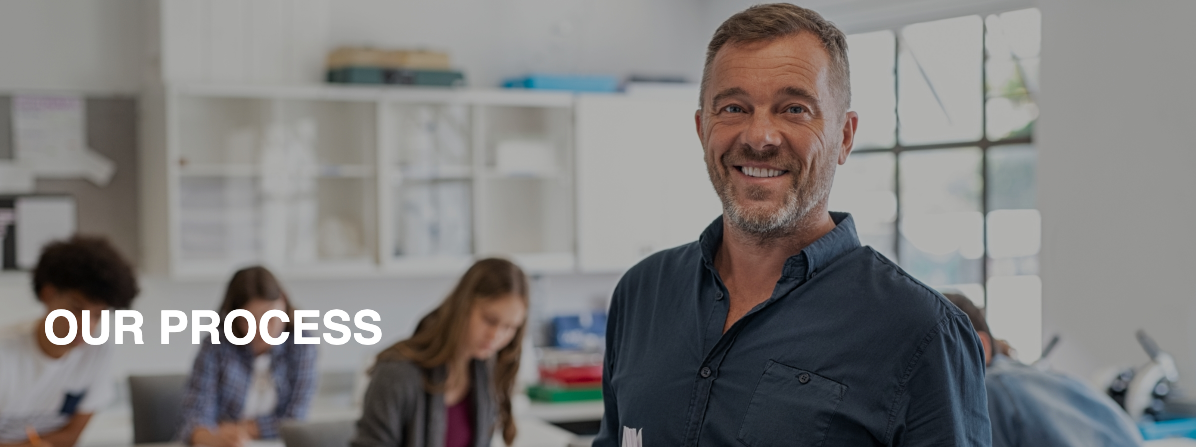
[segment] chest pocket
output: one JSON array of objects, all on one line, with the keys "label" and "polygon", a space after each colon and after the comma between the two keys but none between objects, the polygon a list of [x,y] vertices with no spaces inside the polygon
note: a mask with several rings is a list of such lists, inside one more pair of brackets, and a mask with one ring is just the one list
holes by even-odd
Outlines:
[{"label": "chest pocket", "polygon": [[66,393],[64,397],[63,404],[60,410],[60,415],[72,416],[77,412],[79,403],[81,402],[86,392],[86,390],[74,393]]},{"label": "chest pocket", "polygon": [[847,387],[839,383],[808,371],[784,365],[770,360],[756,388],[739,431],[738,440],[750,447],[782,446],[821,447],[826,439],[830,422],[845,394]]}]

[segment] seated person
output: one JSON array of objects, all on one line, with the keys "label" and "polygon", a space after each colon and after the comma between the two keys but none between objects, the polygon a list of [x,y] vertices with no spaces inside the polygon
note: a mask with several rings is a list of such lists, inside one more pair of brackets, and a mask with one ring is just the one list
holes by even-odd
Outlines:
[{"label": "seated person", "polygon": [[[285,311],[294,322],[294,311],[285,292],[273,274],[263,267],[250,267],[236,272],[230,281],[220,308],[219,344],[212,344],[206,337],[195,360],[183,401],[183,426],[178,438],[187,443],[212,447],[238,447],[253,439],[274,439],[278,437],[280,424],[283,420],[305,418],[316,384],[316,345],[295,344],[293,325],[272,317],[268,328],[271,336],[277,338],[285,332],[290,334],[285,342],[275,346],[268,344],[258,332],[250,343],[240,346],[232,344],[224,335],[224,325],[229,324],[226,317],[232,310],[243,309],[249,311],[259,325],[263,315],[270,310]],[[243,318],[235,318],[232,330],[237,337],[244,337],[247,332],[247,321]]]},{"label": "seated person", "polygon": [[[108,372],[112,357],[112,345],[87,345],[82,335],[82,311],[89,311],[91,335],[100,334],[101,311],[128,308],[139,291],[133,268],[104,238],[76,236],[68,240],[53,242],[44,247],[33,273],[33,292],[45,309],[43,318],[0,329],[0,445],[30,446],[29,430],[41,435],[42,446],[69,447],[74,445],[94,412],[108,404],[113,395],[113,384]],[[78,331],[71,344],[54,345],[45,334],[45,319],[51,312],[64,308],[74,314]],[[58,338],[69,335],[69,319],[57,317],[52,328]]]},{"label": "seated person", "polygon": [[1127,414],[1108,397],[1078,380],[1062,374],[1044,371],[1021,363],[1006,356],[1000,346],[1003,342],[992,337],[982,311],[963,295],[952,293],[943,293],[947,298],[968,315],[984,347],[987,367],[985,380],[992,430],[992,447],[1042,446],[1047,447],[1119,447],[1143,445],[1140,433]]},{"label": "seated person", "polygon": [[518,369],[528,306],[528,281],[521,269],[509,261],[491,258],[477,261],[440,305],[419,322],[413,336],[386,349],[377,356],[351,447],[447,447],[490,446],[493,431],[500,431],[507,446],[513,442],[516,430],[511,410],[511,398]]}]

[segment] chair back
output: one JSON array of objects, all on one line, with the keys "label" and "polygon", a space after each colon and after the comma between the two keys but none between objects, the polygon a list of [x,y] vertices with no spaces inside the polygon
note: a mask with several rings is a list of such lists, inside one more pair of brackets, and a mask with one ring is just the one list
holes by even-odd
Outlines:
[{"label": "chair back", "polygon": [[355,421],[351,420],[335,420],[333,421],[307,422],[301,421],[283,421],[281,428],[281,436],[286,447],[347,447],[354,433]]},{"label": "chair back", "polygon": [[161,375],[129,376],[129,388],[133,420],[134,444],[171,442],[182,424],[182,402],[187,380],[187,375],[178,374],[176,375]]}]

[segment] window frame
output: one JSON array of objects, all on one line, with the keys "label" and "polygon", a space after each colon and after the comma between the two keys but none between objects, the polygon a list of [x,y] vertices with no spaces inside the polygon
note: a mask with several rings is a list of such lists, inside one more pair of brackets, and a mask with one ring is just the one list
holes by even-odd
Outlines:
[{"label": "window frame", "polygon": [[[990,212],[989,195],[990,182],[988,164],[990,148],[1008,146],[1027,145],[1037,150],[1033,140],[1034,128],[1028,135],[994,140],[988,138],[988,103],[990,99],[988,88],[988,65],[991,57],[988,47],[988,17],[1029,8],[1017,8],[1009,11],[979,14],[981,25],[980,51],[982,51],[980,88],[982,97],[980,139],[952,141],[939,143],[906,145],[901,143],[900,86],[900,58],[903,40],[901,36],[902,29],[918,22],[872,30],[871,32],[886,30],[894,34],[893,60],[894,102],[893,114],[896,118],[893,145],[886,147],[870,147],[857,150],[853,149],[851,154],[892,153],[894,158],[893,191],[896,201],[896,214],[893,223],[893,238],[892,253],[897,257],[896,261],[900,266],[902,241],[901,224],[903,207],[901,197],[901,154],[908,151],[926,151],[948,149],[977,148],[981,150],[980,176],[981,180],[982,245],[984,249],[981,258],[981,287],[984,291],[983,308],[988,309],[988,283],[991,278],[989,274],[988,217]],[[1037,118],[1033,122],[1036,128]],[[970,15],[955,16],[966,17]]]}]

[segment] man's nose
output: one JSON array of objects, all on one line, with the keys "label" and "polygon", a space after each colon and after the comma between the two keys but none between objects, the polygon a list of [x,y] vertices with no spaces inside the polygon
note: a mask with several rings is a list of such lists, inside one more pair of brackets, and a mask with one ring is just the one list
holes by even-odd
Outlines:
[{"label": "man's nose", "polygon": [[782,144],[779,128],[774,121],[775,117],[768,113],[756,112],[751,118],[743,134],[744,143],[754,150],[760,151],[767,150]]}]

